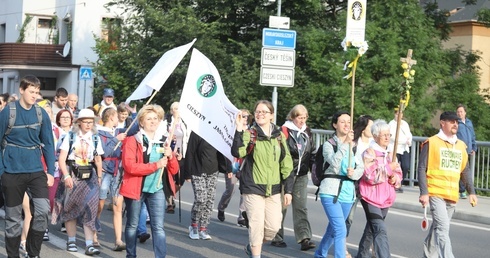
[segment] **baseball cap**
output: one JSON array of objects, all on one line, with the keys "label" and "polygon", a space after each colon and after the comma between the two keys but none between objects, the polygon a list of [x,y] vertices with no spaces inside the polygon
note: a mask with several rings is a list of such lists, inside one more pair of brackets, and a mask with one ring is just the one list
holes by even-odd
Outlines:
[{"label": "baseball cap", "polygon": [[443,112],[440,116],[440,120],[451,121],[456,120],[460,119],[459,118],[455,112],[451,111],[447,111]]},{"label": "baseball cap", "polygon": [[105,88],[103,92],[103,96],[106,97],[114,97],[114,90],[110,88]]}]

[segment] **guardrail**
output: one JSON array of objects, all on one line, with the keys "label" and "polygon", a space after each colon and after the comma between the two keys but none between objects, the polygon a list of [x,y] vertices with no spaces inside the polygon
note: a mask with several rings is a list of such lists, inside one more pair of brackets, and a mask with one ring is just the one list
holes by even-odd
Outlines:
[{"label": "guardrail", "polygon": [[[475,189],[481,191],[490,192],[490,142],[477,141],[477,151],[475,155],[469,156],[470,167]],[[420,144],[424,142],[428,137],[413,136],[410,154],[411,156],[410,172],[404,180],[408,182],[409,186],[415,186],[418,182],[416,170],[420,149]],[[332,130],[312,129],[313,138],[315,142],[316,149],[330,137],[335,132]]]}]

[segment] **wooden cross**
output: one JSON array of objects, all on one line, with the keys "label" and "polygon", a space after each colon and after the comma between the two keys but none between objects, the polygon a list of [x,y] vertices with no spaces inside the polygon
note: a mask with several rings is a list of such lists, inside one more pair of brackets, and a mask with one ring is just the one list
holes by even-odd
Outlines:
[{"label": "wooden cross", "polygon": [[[392,160],[396,160],[396,150],[398,143],[399,134],[400,128],[403,112],[405,107],[404,102],[400,101],[400,105],[399,106],[397,120],[395,137],[394,144],[394,148],[392,156]],[[412,54],[413,50],[409,49],[407,53],[407,57],[405,58],[400,58],[401,63],[407,63],[408,67],[408,70],[410,70],[412,66],[416,64],[417,62],[416,60],[412,59]]]},{"label": "wooden cross", "polygon": [[412,58],[412,54],[413,50],[411,49],[409,49],[407,53],[407,57],[405,58],[400,58],[400,61],[404,63],[407,63],[409,68],[411,68],[411,66],[417,64],[417,61],[413,59]]}]

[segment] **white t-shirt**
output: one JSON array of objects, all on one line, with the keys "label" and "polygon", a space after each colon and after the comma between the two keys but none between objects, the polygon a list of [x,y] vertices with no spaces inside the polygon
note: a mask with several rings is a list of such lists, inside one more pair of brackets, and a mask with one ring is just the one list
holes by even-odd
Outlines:
[{"label": "white t-shirt", "polygon": [[[403,154],[406,150],[409,154],[412,140],[412,134],[410,130],[410,128],[408,124],[405,120],[401,120],[401,124],[400,125],[398,143],[396,149],[397,154]],[[396,132],[396,124],[397,124],[395,120],[391,120],[389,123],[391,136],[390,139],[390,144],[388,148],[390,152],[395,148],[393,148]]]},{"label": "white t-shirt", "polygon": [[[80,131],[75,137],[75,139],[72,145],[72,149],[67,159],[70,160],[74,160],[77,164],[82,165],[88,165],[88,163],[94,161],[94,142],[92,138],[92,132],[88,132],[82,136]],[[60,149],[65,151],[69,151],[69,144],[70,138],[68,134],[63,140],[62,145],[61,143]],[[104,154],[100,137],[97,135],[95,136],[98,137],[97,149],[96,151],[99,156]]]}]

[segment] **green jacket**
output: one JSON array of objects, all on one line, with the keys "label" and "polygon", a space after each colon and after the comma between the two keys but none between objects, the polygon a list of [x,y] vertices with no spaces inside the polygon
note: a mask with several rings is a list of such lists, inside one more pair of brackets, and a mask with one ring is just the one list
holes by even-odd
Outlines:
[{"label": "green jacket", "polygon": [[[286,136],[282,133],[280,127],[273,125],[273,129],[270,137],[266,136],[259,126],[253,125],[249,130],[241,132],[236,131],[231,151],[233,156],[237,158],[243,158],[243,165],[240,171],[240,190],[242,194],[255,194],[265,196],[270,196],[276,194],[281,193],[281,187],[283,184],[285,193],[292,193],[294,181],[293,164],[286,140]],[[254,145],[251,137],[251,130],[256,130],[256,139]]]}]

